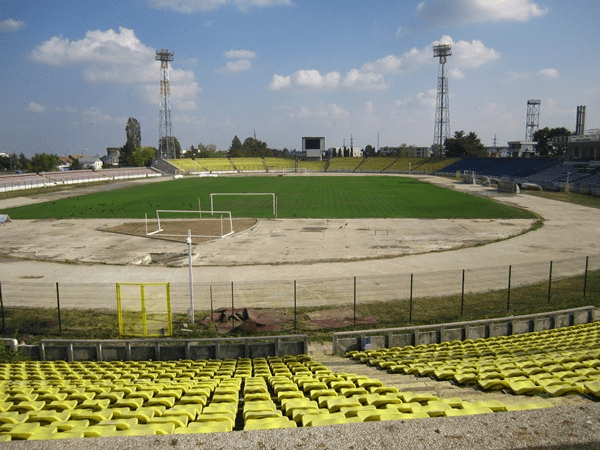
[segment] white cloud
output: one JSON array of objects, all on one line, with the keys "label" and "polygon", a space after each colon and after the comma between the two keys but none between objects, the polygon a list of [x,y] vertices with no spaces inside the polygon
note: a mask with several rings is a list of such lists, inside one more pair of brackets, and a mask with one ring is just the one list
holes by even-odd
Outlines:
[{"label": "white cloud", "polygon": [[335,104],[326,104],[321,102],[313,107],[301,107],[297,112],[288,114],[290,119],[297,119],[305,121],[316,121],[325,126],[330,126],[335,122],[343,121],[349,118],[350,114],[340,106]]},{"label": "white cloud", "polygon": [[233,49],[224,53],[225,58],[237,58],[252,59],[256,57],[256,53],[254,51],[246,50],[240,49],[242,50],[233,50]]},{"label": "white cloud", "polygon": [[[35,61],[54,66],[81,65],[84,77],[88,82],[101,82],[135,86],[149,104],[159,103],[160,62],[155,60],[156,50],[145,45],[136,37],[133,30],[121,27],[117,31],[110,29],[105,31],[93,30],[86,32],[85,37],[79,40],[72,40],[61,37],[53,37],[37,46],[29,56]],[[190,110],[196,107],[196,97],[201,91],[192,71],[170,68],[169,73],[171,88],[171,97],[174,108]]]},{"label": "white cloud", "polygon": [[249,71],[252,66],[251,61],[246,59],[239,59],[239,60],[227,62],[225,66],[220,68],[215,71],[221,73],[235,73],[245,71]]},{"label": "white cloud", "polygon": [[553,68],[548,68],[538,71],[536,75],[543,78],[555,78],[559,76],[558,70]]},{"label": "white cloud", "polygon": [[529,0],[429,0],[418,3],[416,10],[418,16],[427,21],[437,25],[442,24],[457,24],[461,25],[475,23],[510,21],[517,22],[525,22],[537,17],[545,16],[548,12],[548,8],[541,6]]},{"label": "white cloud", "polygon": [[244,71],[248,71],[252,68],[252,64],[250,60],[256,57],[256,53],[252,51],[248,50],[230,50],[224,53],[225,58],[235,59],[235,61],[228,61],[225,66],[220,68],[216,70],[217,73],[221,73],[225,74],[230,73],[235,73]]},{"label": "white cloud", "polygon": [[413,71],[423,67],[430,67],[437,63],[433,56],[433,46],[442,43],[448,43],[452,45],[452,55],[449,60],[450,68],[450,76],[455,79],[464,79],[465,75],[462,69],[473,69],[500,58],[500,54],[496,50],[486,47],[480,40],[454,42],[450,36],[443,36],[440,40],[420,49],[414,47],[400,56],[388,55],[372,62],[367,62],[359,69],[354,68],[348,71],[342,81],[339,72],[331,72],[323,76],[316,70],[300,70],[289,76],[274,75],[269,88],[274,91],[284,90],[299,87],[317,89],[332,89],[342,86],[350,89],[365,90],[388,90],[390,86],[386,80],[386,77]]},{"label": "white cloud", "polygon": [[28,105],[26,109],[28,111],[38,113],[42,113],[46,111],[47,107],[46,105],[41,104],[34,101],[31,101]]},{"label": "white cloud", "polygon": [[535,73],[527,72],[509,72],[502,82],[504,84],[510,84],[514,82],[520,81],[533,78],[555,78],[559,76],[558,70],[553,68],[546,68],[539,71]]},{"label": "white cloud", "polygon": [[499,59],[500,55],[498,52],[493,49],[487,48],[480,40],[462,41],[454,42],[450,36],[443,36],[440,40],[433,43],[435,45],[446,43],[452,45],[452,56],[449,57],[449,61],[453,67],[466,68],[477,68],[489,62]]},{"label": "white cloud", "polygon": [[24,25],[25,27],[25,22],[24,22],[10,18],[0,21],[0,32],[15,32],[22,28]]},{"label": "white cloud", "polygon": [[239,11],[246,12],[255,7],[260,8],[276,6],[292,6],[292,0],[149,0],[148,3],[150,7],[157,9],[167,9],[182,13],[192,14],[193,13],[214,11],[222,7],[231,6],[235,6]]},{"label": "white cloud", "polygon": [[392,54],[372,62],[365,63],[361,69],[353,69],[348,72],[344,81],[344,86],[359,89],[383,90],[389,87],[384,78],[385,75],[393,75],[409,72],[421,67],[432,66],[434,63],[432,46],[442,43],[452,44],[452,55],[449,61],[450,66],[450,76],[455,79],[464,79],[465,75],[461,69],[477,68],[500,57],[499,53],[493,49],[487,48],[480,40],[454,42],[450,36],[443,36],[439,41],[435,41],[430,45],[420,49],[414,48],[406,52],[399,57]]},{"label": "white cloud", "polygon": [[356,69],[351,69],[346,75],[344,82],[344,86],[349,88],[363,90],[384,90],[390,88],[385,81],[383,74],[370,71],[364,71]]},{"label": "white cloud", "polygon": [[289,76],[283,76],[275,74],[270,85],[270,89],[274,91],[282,90],[296,87],[302,89],[316,90],[331,89],[338,87],[341,77],[340,72],[330,72],[322,76],[318,70],[300,70]]},{"label": "white cloud", "polygon": [[289,76],[283,76],[276,74],[274,74],[270,86],[269,86],[271,90],[276,91],[283,90],[287,89],[291,87],[291,77]]},{"label": "white cloud", "polygon": [[202,117],[192,115],[182,114],[178,114],[176,118],[177,122],[177,124],[190,125],[197,127],[198,127],[202,126],[206,124],[206,119]]}]

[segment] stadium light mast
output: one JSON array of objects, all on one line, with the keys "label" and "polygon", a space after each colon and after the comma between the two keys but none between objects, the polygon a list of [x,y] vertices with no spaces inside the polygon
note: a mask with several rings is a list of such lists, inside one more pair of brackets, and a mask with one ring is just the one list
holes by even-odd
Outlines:
[{"label": "stadium light mast", "polygon": [[169,68],[169,61],[174,61],[174,52],[169,52],[167,48],[156,52],[155,60],[161,61],[161,70],[160,93],[161,98],[159,116],[159,144],[158,157],[161,159],[172,159],[176,158],[174,145],[172,140],[170,95]]},{"label": "stadium light mast", "polygon": [[447,57],[452,55],[451,44],[441,44],[433,47],[434,58],[439,58],[438,88],[437,89],[436,109],[434,135],[434,152],[436,148],[442,155],[444,139],[449,137],[450,131],[449,97],[448,92],[448,79],[446,69]]},{"label": "stadium light mast", "polygon": [[539,120],[541,100],[537,99],[532,99],[527,101],[526,133],[525,142],[534,142],[534,136],[539,127]]}]

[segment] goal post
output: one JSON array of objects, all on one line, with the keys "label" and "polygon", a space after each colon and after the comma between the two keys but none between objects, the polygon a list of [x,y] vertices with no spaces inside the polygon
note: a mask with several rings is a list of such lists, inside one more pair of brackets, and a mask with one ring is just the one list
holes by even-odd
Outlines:
[{"label": "goal post", "polygon": [[232,196],[242,197],[249,196],[247,197],[266,196],[270,196],[272,199],[272,213],[275,218],[277,218],[277,197],[275,193],[211,193],[210,196],[211,210],[211,214],[214,210],[214,197],[219,196],[225,196],[234,197]]},{"label": "goal post", "polygon": [[[200,225],[201,232],[194,232],[190,237],[201,238],[223,238],[234,234],[232,215],[230,211],[222,211],[176,210],[156,210],[156,230],[150,231],[148,225],[148,219],[146,214],[146,236],[157,235],[168,237],[187,237],[187,234],[169,232],[166,223],[169,216],[174,220],[179,220],[183,219],[190,223],[190,229],[197,228],[191,225],[194,223]],[[212,223],[212,227],[202,227],[203,224],[209,224]],[[203,228],[207,228],[214,231],[210,232],[202,231]]]}]

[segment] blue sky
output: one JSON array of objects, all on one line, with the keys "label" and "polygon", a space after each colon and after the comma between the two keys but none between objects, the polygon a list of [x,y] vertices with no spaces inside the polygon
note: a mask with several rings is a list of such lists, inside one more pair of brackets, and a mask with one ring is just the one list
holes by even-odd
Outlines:
[{"label": "blue sky", "polygon": [[421,1],[375,0],[8,0],[0,2],[0,99],[0,152],[104,155],[106,147],[123,146],[128,116],[140,121],[143,145],[157,146],[160,68],[154,52],[165,47],[176,54],[170,70],[173,132],[184,148],[201,143],[227,149],[235,135],[243,139],[254,134],[273,148],[301,148],[301,136],[326,136],[326,146],[349,145],[352,134],[355,147],[376,146],[378,132],[381,146],[432,145],[438,68],[431,46],[441,42],[452,43],[453,55],[448,59],[450,102],[450,130],[475,131],[485,145],[492,145],[495,134],[499,145],[525,138],[526,100],[541,99],[540,126],[575,128],[576,105],[587,105],[587,128],[600,128],[600,67],[598,46],[600,10],[595,0],[427,0]]}]

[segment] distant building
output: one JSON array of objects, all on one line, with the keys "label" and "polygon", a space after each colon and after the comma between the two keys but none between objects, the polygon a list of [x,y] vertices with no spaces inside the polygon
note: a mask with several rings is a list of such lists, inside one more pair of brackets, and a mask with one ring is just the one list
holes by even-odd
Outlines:
[{"label": "distant building", "polygon": [[87,169],[98,170],[102,169],[103,165],[102,161],[97,157],[84,156],[78,159],[82,169]]},{"label": "distant building", "polygon": [[432,156],[431,148],[429,147],[401,146],[403,147],[381,147],[379,151],[381,155],[397,155],[401,157],[424,158],[428,158]]},{"label": "distant building", "polygon": [[559,144],[566,144],[566,160],[593,161],[600,161],[600,130],[596,129],[593,129],[582,135],[563,136],[554,140]]},{"label": "distant building", "polygon": [[508,157],[510,156],[509,149],[509,148],[505,146],[506,147],[489,146],[491,147],[485,147],[485,151],[487,156],[489,157],[496,158],[503,158]]},{"label": "distant building", "polygon": [[513,141],[508,143],[508,153],[510,157],[530,158],[537,156],[536,148],[537,142],[523,141]]},{"label": "distant building", "polygon": [[108,166],[118,166],[119,164],[119,160],[120,148],[107,148],[106,151],[106,157],[104,157],[104,163]]}]

